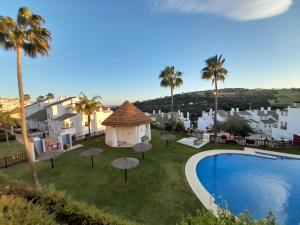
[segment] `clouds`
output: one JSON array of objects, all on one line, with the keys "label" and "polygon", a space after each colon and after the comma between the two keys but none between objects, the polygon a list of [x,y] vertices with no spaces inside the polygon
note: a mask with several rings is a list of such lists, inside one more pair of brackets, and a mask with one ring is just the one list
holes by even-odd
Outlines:
[{"label": "clouds", "polygon": [[166,12],[187,13],[202,13],[211,14],[228,18],[234,20],[240,21],[255,20],[267,18],[279,15],[289,10],[289,9],[293,3],[293,0],[150,0],[153,8],[155,10]]}]

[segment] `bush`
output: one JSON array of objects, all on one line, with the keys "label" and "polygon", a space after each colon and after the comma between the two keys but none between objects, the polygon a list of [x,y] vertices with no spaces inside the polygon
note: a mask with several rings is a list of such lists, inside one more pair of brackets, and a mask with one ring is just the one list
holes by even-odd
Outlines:
[{"label": "bush", "polygon": [[40,192],[36,192],[32,191],[28,192],[27,199],[39,204],[43,204],[46,208],[48,212],[56,215],[56,220],[60,223],[68,224],[73,225],[90,225],[94,224],[105,225],[131,225],[136,224],[128,221],[122,220],[115,216],[105,213],[93,206],[90,206],[84,203],[75,200],[65,194],[65,192],[60,192],[56,191],[53,185],[45,189]]},{"label": "bush", "polygon": [[24,199],[11,196],[2,195],[0,198],[0,218],[1,224],[12,225],[22,224],[23,225],[30,225],[34,224],[45,225],[56,225],[56,223],[53,216],[47,213],[41,206],[28,202]]},{"label": "bush", "polygon": [[250,213],[246,211],[243,213],[238,217],[235,216],[230,213],[226,210],[223,209],[219,210],[217,218],[216,216],[215,216],[210,212],[203,209],[202,210],[198,210],[194,216],[190,215],[184,218],[181,224],[182,225],[247,225],[276,225],[275,219],[272,213],[270,212],[265,219],[259,220],[255,220],[251,217]]},{"label": "bush", "polygon": [[251,128],[245,119],[241,118],[238,116],[232,116],[228,118],[228,119],[223,125],[223,130],[235,136],[240,136],[244,137],[249,136],[249,135],[252,130]]},{"label": "bush", "polygon": [[[6,134],[4,133],[0,133],[0,142],[8,141],[6,139]],[[14,135],[8,134],[9,140],[16,140],[16,137]]]}]

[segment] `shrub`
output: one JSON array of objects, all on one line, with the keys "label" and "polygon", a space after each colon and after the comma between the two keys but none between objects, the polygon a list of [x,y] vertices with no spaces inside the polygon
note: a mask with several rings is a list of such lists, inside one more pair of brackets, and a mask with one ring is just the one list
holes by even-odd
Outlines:
[{"label": "shrub", "polygon": [[65,194],[65,192],[57,192],[52,184],[48,187],[39,192],[31,191],[29,190],[26,196],[28,200],[38,204],[43,204],[49,213],[53,213],[56,217],[56,221],[60,223],[74,225],[116,225],[134,225],[135,223],[124,220],[117,217],[104,212],[97,208],[81,202],[77,201]]},{"label": "shrub", "polygon": [[218,217],[215,216],[210,212],[203,209],[202,210],[198,210],[194,216],[190,215],[189,215],[183,219],[181,225],[246,225],[244,224],[251,225],[276,225],[275,219],[272,213],[270,212],[265,219],[259,220],[255,220],[251,217],[250,213],[246,211],[241,214],[241,215],[237,217],[233,215],[226,210],[221,208],[218,212]]},{"label": "shrub", "polygon": [[2,195],[0,198],[0,218],[1,224],[12,225],[16,224],[29,225],[35,224],[44,225],[56,225],[56,223],[53,216],[44,211],[42,207],[38,205],[34,205],[34,204],[23,199],[11,196]]}]

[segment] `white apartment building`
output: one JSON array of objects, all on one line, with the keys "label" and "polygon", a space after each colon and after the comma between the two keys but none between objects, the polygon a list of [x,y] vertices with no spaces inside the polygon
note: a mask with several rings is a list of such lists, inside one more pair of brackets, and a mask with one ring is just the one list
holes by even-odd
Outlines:
[{"label": "white apartment building", "polygon": [[294,139],[294,135],[300,136],[300,102],[295,102],[292,106],[280,111],[279,118],[277,124],[277,126],[272,128],[272,137],[276,140],[280,140],[291,141]]},{"label": "white apartment building", "polygon": [[[0,97],[0,112],[10,112],[17,108],[19,108],[19,100],[18,98],[14,98]],[[26,100],[25,105],[31,104],[31,101],[27,101]]]},{"label": "white apartment building", "polygon": [[[240,111],[238,107],[237,109],[232,108],[230,111],[220,110],[217,111],[217,122],[224,122],[231,116],[238,116],[246,120],[252,129],[257,132],[266,134],[271,136],[272,128],[276,126],[278,120],[279,110],[271,110],[271,107],[266,108],[262,107],[260,110],[250,110]],[[214,112],[211,108],[208,112],[202,112],[202,117],[198,117],[198,129],[205,132],[213,128],[214,120]]]},{"label": "white apartment building", "polygon": [[[34,129],[38,131],[45,132],[50,137],[57,137],[63,134],[69,134],[77,136],[88,134],[89,128],[88,120],[87,116],[76,112],[74,110],[75,103],[79,102],[81,100],[77,97],[66,97],[64,98],[60,98],[55,101],[39,103],[35,107],[31,106],[28,110],[28,112],[26,107],[27,115],[28,113],[27,120],[28,129]],[[112,112],[109,108],[102,107],[99,111],[94,113],[91,117],[91,121],[90,128],[92,133],[105,130],[105,126],[101,124]],[[29,114],[33,112],[33,114]]]},{"label": "white apartment building", "polygon": [[[157,114],[155,110],[154,109],[152,114],[149,114],[150,118],[154,121],[163,124],[165,123],[172,118],[172,116],[171,112],[167,113],[161,112],[161,110],[159,110]],[[189,112],[186,113],[186,117],[185,117],[183,112],[179,110],[177,111],[179,112],[174,112],[173,115],[174,119],[179,121],[183,123],[184,127],[186,130],[192,127],[191,126],[190,116]]]}]

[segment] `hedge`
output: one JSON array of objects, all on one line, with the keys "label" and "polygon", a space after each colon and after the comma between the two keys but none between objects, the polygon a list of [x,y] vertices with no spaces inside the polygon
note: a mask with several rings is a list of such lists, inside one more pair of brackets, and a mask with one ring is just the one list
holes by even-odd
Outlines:
[{"label": "hedge", "polygon": [[30,188],[25,184],[16,182],[14,183],[9,182],[3,178],[0,174],[0,193],[4,194],[17,196],[22,197],[36,205],[42,205],[46,211],[50,214],[55,216],[56,222],[60,224],[79,225],[138,225],[136,223],[121,219],[108,213],[106,213],[99,209],[95,207],[79,201],[75,200],[65,193],[66,192],[57,191],[53,185],[50,186],[39,191],[35,191]]},{"label": "hedge", "polygon": [[48,212],[43,209],[40,205],[35,205],[31,202],[29,202],[22,198],[19,198],[12,196],[1,195],[0,200],[0,220],[1,224],[12,225],[22,224],[23,225],[31,225],[35,224],[44,225],[58,225],[55,220],[53,215],[48,214]]}]

